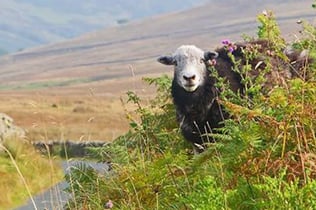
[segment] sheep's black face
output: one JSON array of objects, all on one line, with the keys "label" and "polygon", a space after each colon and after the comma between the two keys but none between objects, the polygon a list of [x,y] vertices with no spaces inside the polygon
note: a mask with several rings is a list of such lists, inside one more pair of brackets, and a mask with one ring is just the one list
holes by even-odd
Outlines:
[{"label": "sheep's black face", "polygon": [[207,74],[207,68],[205,64],[206,61],[212,59],[216,58],[218,54],[215,52],[206,52],[192,45],[185,45],[178,48],[172,56],[162,56],[158,58],[158,61],[166,65],[174,65],[174,79],[177,83],[177,84],[183,88],[188,92],[194,92],[199,86],[203,85],[205,79]]}]

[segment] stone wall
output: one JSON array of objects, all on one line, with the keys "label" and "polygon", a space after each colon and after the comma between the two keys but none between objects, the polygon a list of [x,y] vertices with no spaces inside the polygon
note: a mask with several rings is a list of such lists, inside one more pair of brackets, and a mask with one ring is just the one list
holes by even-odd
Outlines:
[{"label": "stone wall", "polygon": [[106,146],[109,143],[102,141],[95,141],[81,142],[68,140],[66,141],[39,141],[31,142],[34,147],[39,151],[44,154],[46,154],[50,153],[50,155],[58,155],[62,157],[69,157],[67,158],[76,157],[89,157],[94,156],[93,155],[89,149],[94,148],[98,148]]}]

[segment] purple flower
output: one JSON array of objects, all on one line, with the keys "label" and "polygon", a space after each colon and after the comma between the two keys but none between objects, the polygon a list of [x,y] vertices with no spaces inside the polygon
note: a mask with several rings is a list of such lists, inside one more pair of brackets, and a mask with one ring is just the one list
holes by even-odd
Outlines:
[{"label": "purple flower", "polygon": [[228,49],[228,51],[232,53],[235,49],[234,48],[233,46],[229,46]]},{"label": "purple flower", "polygon": [[234,49],[235,51],[237,47],[233,44],[235,43],[233,43],[229,40],[228,39],[224,39],[223,41],[222,39],[222,44],[223,44],[225,49],[229,51],[231,53],[233,53]]},{"label": "purple flower", "polygon": [[230,40],[226,39],[224,39],[223,41],[222,39],[222,44],[225,45],[229,45],[231,43]]},{"label": "purple flower", "polygon": [[105,204],[105,208],[108,209],[114,208],[112,207],[114,206],[112,201],[110,200]]}]

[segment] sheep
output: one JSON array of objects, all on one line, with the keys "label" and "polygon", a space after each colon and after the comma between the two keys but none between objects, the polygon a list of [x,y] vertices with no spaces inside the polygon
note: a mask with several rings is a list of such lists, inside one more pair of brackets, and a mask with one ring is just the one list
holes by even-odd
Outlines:
[{"label": "sheep", "polygon": [[[209,68],[212,64],[219,76],[225,78],[229,85],[231,90],[243,94],[245,88],[241,81],[241,74],[233,70],[235,64],[229,55],[229,50],[234,56],[237,61],[241,61],[239,65],[244,65],[246,61],[243,50],[249,47],[257,47],[260,53],[265,53],[269,46],[269,42],[265,40],[258,40],[256,41],[243,43],[229,46],[229,49],[225,46],[214,51],[204,51],[193,45],[185,45],[181,46],[171,55],[166,55],[160,56],[157,60],[162,64],[174,66],[174,75],[171,88],[171,93],[175,107],[177,120],[184,138],[193,144],[195,152],[203,152],[205,143],[215,141],[209,134],[215,132],[223,126],[223,121],[229,118],[229,115],[218,101],[220,91],[216,86],[216,78],[212,76]],[[268,73],[266,83],[262,86],[267,89],[272,87],[272,86],[299,75],[299,71],[305,64],[306,52],[298,53],[291,49],[287,49],[284,54],[290,59],[290,62],[283,62],[274,56],[270,62],[275,66],[281,65],[282,71],[276,70],[272,70]],[[259,57],[251,61],[252,70],[249,75],[254,79],[258,76],[259,72],[266,67],[265,57]],[[296,64],[289,67],[288,63]]]}]

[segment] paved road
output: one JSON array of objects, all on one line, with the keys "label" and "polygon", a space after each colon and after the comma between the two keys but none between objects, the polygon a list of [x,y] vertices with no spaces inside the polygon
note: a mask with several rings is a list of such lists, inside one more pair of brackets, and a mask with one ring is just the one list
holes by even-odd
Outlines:
[{"label": "paved road", "polygon": [[[34,206],[31,201],[30,199],[27,203],[27,204],[20,207],[15,210],[32,210],[36,209],[41,210],[61,210],[66,203],[70,196],[70,195],[66,193],[63,191],[68,185],[69,184],[64,181],[63,181],[52,187],[46,191],[40,194],[33,197],[34,200],[36,205],[36,208]],[[72,160],[70,161],[66,161],[62,162],[62,166],[64,171],[64,173],[68,173],[70,168],[82,163],[91,166],[95,169],[99,171],[101,173],[105,173],[109,170],[107,164],[93,162],[89,161],[77,160]]]}]

